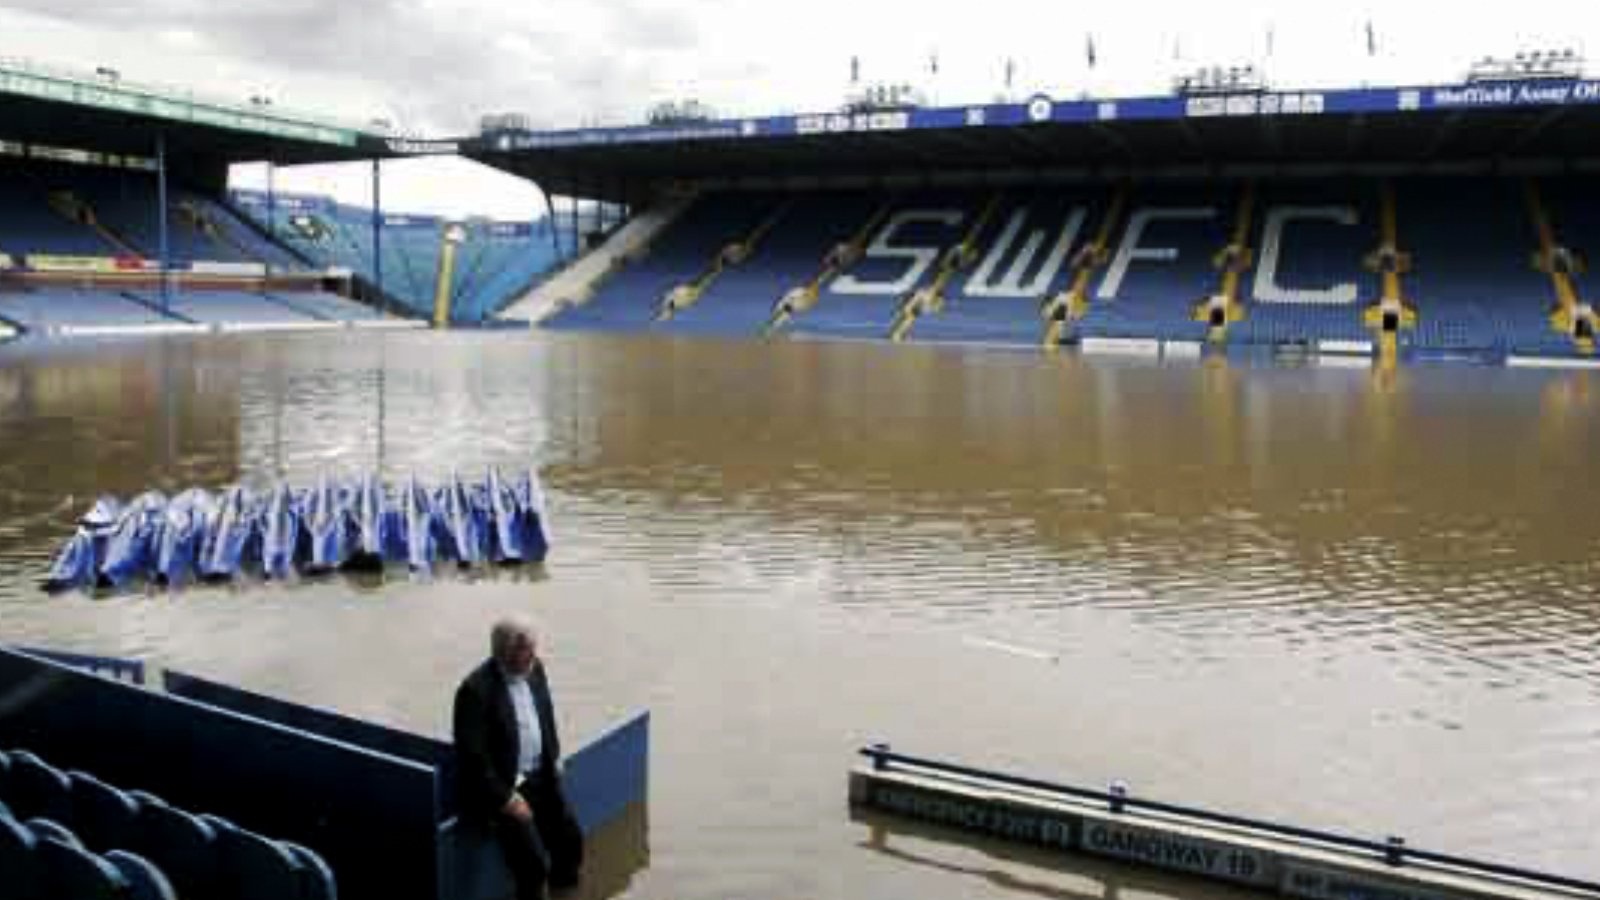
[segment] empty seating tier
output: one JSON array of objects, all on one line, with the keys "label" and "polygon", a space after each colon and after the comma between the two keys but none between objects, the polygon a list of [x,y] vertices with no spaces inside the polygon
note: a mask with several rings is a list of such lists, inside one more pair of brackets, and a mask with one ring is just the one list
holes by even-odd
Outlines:
[{"label": "empty seating tier", "polygon": [[[1049,339],[1121,338],[1241,346],[1309,345],[1343,350],[1374,345],[1383,324],[1368,314],[1399,286],[1398,350],[1575,355],[1583,349],[1549,321],[1556,300],[1549,276],[1531,264],[1540,243],[1518,180],[1498,177],[1412,176],[1392,180],[1394,246],[1387,246],[1386,181],[1377,178],[1311,177],[1195,182],[1154,178],[1129,184],[1009,185],[1003,187],[830,190],[788,193],[729,191],[704,194],[648,247],[600,282],[592,297],[545,320],[551,328],[755,337],[776,321],[776,335],[885,340],[902,310],[919,312],[902,332],[910,341],[1033,344]],[[1598,217],[1584,198],[1600,194],[1600,184],[1563,178],[1545,187],[1561,244],[1585,258]],[[656,315],[667,292],[700,276],[720,249],[741,238],[775,209],[784,210],[748,257],[724,268],[689,305],[658,322]],[[1039,311],[1066,290],[1075,271],[1087,272],[1086,290],[1061,328],[1051,328]],[[1207,306],[1226,289],[1232,290],[1232,315],[1213,332]],[[1084,253],[1103,227],[1107,228],[1104,249]],[[1581,296],[1594,277],[1580,270],[1574,280]],[[780,301],[794,293],[797,306],[777,316]],[[1114,222],[1101,222],[1126,191]],[[862,247],[848,244],[870,222]],[[975,234],[975,244],[961,254],[962,240]],[[998,196],[991,219],[981,213]],[[815,299],[798,293],[816,284]]]},{"label": "empty seating tier", "polygon": [[218,900],[335,900],[336,890],[332,872],[315,852],[294,844],[272,840],[217,817],[187,813],[148,793],[121,791],[84,772],[64,773],[25,750],[0,751],[0,866],[7,900],[170,900],[201,896]]}]

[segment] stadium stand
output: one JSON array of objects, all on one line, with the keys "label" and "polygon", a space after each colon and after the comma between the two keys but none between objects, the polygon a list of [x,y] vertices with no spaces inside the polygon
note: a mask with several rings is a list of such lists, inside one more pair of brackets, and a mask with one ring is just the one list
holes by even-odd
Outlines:
[{"label": "stadium stand", "polygon": [[[410,314],[427,317],[433,313],[445,231],[452,223],[435,216],[384,214],[380,242],[381,261],[373,257],[372,210],[348,206],[324,197],[300,195],[267,196],[257,191],[235,191],[231,196],[232,204],[250,218],[256,228],[266,228],[283,239],[296,254],[318,266],[348,268],[370,282],[378,281],[380,262],[383,290]],[[451,322],[483,323],[529,290],[557,261],[548,222],[493,222],[473,220],[461,223],[463,242],[458,246],[451,281]],[[570,246],[570,233],[559,238]]]},{"label": "stadium stand", "polygon": [[593,299],[573,308],[562,317],[564,327],[579,327],[643,328],[654,323],[667,292],[700,276],[725,247],[748,233],[771,211],[772,199],[766,195],[718,194],[699,199],[685,211],[668,231],[650,245],[648,251],[607,280]]},{"label": "stadium stand", "polygon": [[0,317],[27,330],[47,333],[70,327],[145,326],[170,325],[183,321],[164,314],[147,302],[128,295],[110,291],[89,291],[61,288],[34,288],[19,290],[0,290]]},{"label": "stadium stand", "polygon": [[1595,271],[1600,262],[1600,184],[1592,179],[1563,178],[1542,180],[1540,187],[1558,243],[1572,250],[1576,260],[1575,280],[1580,298],[1592,304],[1600,299],[1600,274]]},{"label": "stadium stand", "polygon": [[162,300],[157,272],[160,243],[157,186],[153,174],[143,169],[32,161],[0,173],[0,339],[22,334],[58,336],[274,328],[394,325],[375,309],[322,290],[321,272],[238,216],[224,203],[192,190],[174,189],[169,204],[168,251],[177,272],[169,303]]},{"label": "stadium stand", "polygon": [[178,897],[205,897],[231,900],[334,900],[337,895],[333,873],[315,852],[300,846],[272,840],[214,816],[189,814],[148,793],[120,791],[83,772],[62,773],[29,752],[15,749],[0,753],[0,869],[5,875],[6,897],[21,900],[173,900]]},{"label": "stadium stand", "polygon": [[[815,306],[793,318],[788,330],[797,335],[855,339],[879,339],[886,338],[907,292],[924,283],[934,269],[937,254],[925,254],[913,262],[904,257],[874,255],[873,248],[946,247],[960,240],[968,217],[977,215],[985,199],[981,193],[951,190],[923,190],[896,198],[891,213],[868,248],[868,255],[823,288]],[[889,198],[869,197],[866,206],[884,202]],[[841,217],[841,225],[847,228],[857,225]],[[854,218],[863,206],[848,210]]]},{"label": "stadium stand", "polygon": [[[325,323],[315,316],[298,310],[270,294],[223,290],[179,291],[171,293],[167,309],[170,315],[189,322],[211,325],[272,326],[317,326]],[[128,295],[149,306],[159,308],[163,299],[158,292],[140,291]]]},{"label": "stadium stand", "polygon": [[1227,329],[1229,343],[1275,345],[1321,341],[1372,341],[1373,335],[1362,318],[1364,309],[1378,300],[1380,291],[1377,274],[1362,263],[1379,241],[1377,185],[1352,179],[1274,181],[1261,186],[1255,215],[1259,218],[1266,209],[1277,221],[1261,221],[1253,234],[1254,265],[1250,269],[1244,318]]},{"label": "stadium stand", "polygon": [[[1551,355],[1583,354],[1583,346],[1551,322],[1557,300],[1550,274],[1533,265],[1541,244],[1519,180],[1507,177],[1429,175],[1395,179],[1303,176],[1260,181],[1151,179],[1135,183],[1091,275],[1082,303],[1061,333],[1062,340],[1130,339],[1237,346],[1373,347],[1379,339],[1384,196],[1393,196],[1400,293],[1407,311],[1396,327],[1401,352]],[[1042,308],[1067,290],[1083,249],[1112,213],[1113,185],[1022,186],[798,192],[728,191],[703,195],[640,256],[634,255],[597,287],[591,300],[563,309],[547,320],[548,327],[751,337],[770,331],[812,337],[1035,345],[1051,332]],[[1597,229],[1579,188],[1562,182],[1552,205],[1581,260],[1582,236]],[[1243,227],[1234,312],[1214,323],[1208,306],[1222,289],[1233,235]],[[718,267],[712,261],[780,208],[782,214],[742,262]],[[851,240],[866,221],[873,223],[863,249],[835,274],[825,266],[830,254]],[[663,300],[679,285],[705,283],[694,302],[661,316]],[[815,302],[774,317],[780,300],[817,281]],[[962,240],[974,238],[970,253],[958,252]],[[1580,292],[1593,277],[1574,277]]]},{"label": "stadium stand", "polygon": [[48,189],[37,180],[25,176],[0,178],[0,251],[13,256],[40,253],[46,254],[100,256],[114,255],[118,249],[89,227],[69,217],[51,204]]},{"label": "stadium stand", "polygon": [[556,269],[552,269],[540,283],[515,299],[503,313],[505,317],[527,322],[546,320],[553,311],[584,303],[594,296],[599,286],[631,260],[642,258],[650,250],[658,236],[666,232],[696,201],[696,191],[678,191],[665,194],[654,203],[635,212],[608,234],[607,239]]},{"label": "stadium stand", "polygon": [[[1211,258],[1229,241],[1236,192],[1224,183],[1193,185],[1146,185],[1136,187],[1120,244],[1092,294],[1088,311],[1075,326],[1077,336],[1099,338],[1151,338],[1197,342],[1206,336],[1207,324],[1195,319],[1193,308],[1216,290],[1218,274]],[[1142,251],[1156,255],[1156,266],[1140,261],[1135,246],[1163,249]]]},{"label": "stadium stand", "polygon": [[1414,345],[1427,349],[1505,353],[1566,353],[1574,350],[1571,339],[1554,330],[1546,317],[1555,300],[1547,277],[1531,266],[1530,257],[1539,247],[1515,181],[1483,178],[1417,178],[1397,182],[1400,241],[1413,255],[1414,269],[1403,279],[1420,315]]},{"label": "stadium stand", "polygon": [[[1071,276],[1064,241],[1082,239],[1093,225],[1090,217],[1104,215],[1103,198],[1097,191],[1045,191],[1009,194],[980,238],[980,256],[951,282],[939,310],[921,315],[908,334],[917,341],[1026,345],[1040,345],[1046,324],[1039,310],[1048,297],[1061,290]],[[1015,295],[992,293],[997,286],[1014,286]]]}]

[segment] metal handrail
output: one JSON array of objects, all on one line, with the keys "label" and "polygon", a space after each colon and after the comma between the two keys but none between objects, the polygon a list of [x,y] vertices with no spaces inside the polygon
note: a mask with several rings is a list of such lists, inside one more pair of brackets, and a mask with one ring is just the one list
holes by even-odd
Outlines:
[{"label": "metal handrail", "polygon": [[1391,837],[1383,842],[1256,819],[1128,796],[1120,785],[1113,785],[1110,791],[1097,791],[894,752],[885,743],[860,748],[859,754],[872,759],[875,769],[887,771],[890,763],[979,780],[1106,803],[1111,812],[1120,812],[1125,808],[1135,808],[1277,835],[1297,838],[1350,849],[1369,851],[1379,855],[1389,864],[1399,866],[1410,860],[1423,861],[1462,870],[1600,894],[1600,883],[1512,866],[1405,847],[1403,838]]}]

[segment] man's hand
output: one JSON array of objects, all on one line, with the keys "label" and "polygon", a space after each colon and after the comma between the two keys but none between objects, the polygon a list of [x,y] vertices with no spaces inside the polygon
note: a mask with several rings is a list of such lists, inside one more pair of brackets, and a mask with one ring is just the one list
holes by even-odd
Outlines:
[{"label": "man's hand", "polygon": [[525,824],[532,821],[532,812],[525,799],[519,794],[513,793],[512,797],[502,808],[503,813],[510,816],[520,822]]}]

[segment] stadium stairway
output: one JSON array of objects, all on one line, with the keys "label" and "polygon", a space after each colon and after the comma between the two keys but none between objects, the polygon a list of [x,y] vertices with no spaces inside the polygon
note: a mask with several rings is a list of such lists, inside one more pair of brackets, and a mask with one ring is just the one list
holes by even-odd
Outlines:
[{"label": "stadium stairway", "polygon": [[[1090,238],[1088,221],[1095,197],[1040,191],[1013,196],[995,211],[984,238],[975,245],[975,257],[966,269],[951,279],[938,306],[920,313],[907,331],[916,342],[999,344],[1037,346],[1042,342],[1048,324],[1041,309],[1056,288],[1070,282],[1073,274],[1066,261],[1077,247]],[[1014,288],[1016,294],[994,295],[996,283]],[[1042,270],[1051,265],[1058,268],[1045,282]]]},{"label": "stadium stairway", "polygon": [[[1121,245],[1113,253],[1112,261],[1101,277],[1086,312],[1073,329],[1079,339],[1151,339],[1199,343],[1206,339],[1209,325],[1193,318],[1194,306],[1215,292],[1216,272],[1211,262],[1218,249],[1228,245],[1235,197],[1231,185],[1221,183],[1202,185],[1143,184],[1134,188]],[[1139,247],[1171,249],[1175,255],[1158,265],[1142,265],[1135,258],[1119,273],[1117,261],[1135,238]],[[1149,218],[1144,221],[1141,235],[1132,233],[1150,209],[1188,208],[1190,218]]]},{"label": "stadium stairway", "polygon": [[[860,259],[867,245],[894,208],[892,199],[884,200],[863,191],[838,194],[825,194],[801,200],[803,211],[791,216],[793,223],[785,232],[784,246],[789,252],[781,257],[795,267],[796,275],[772,306],[762,333],[764,337],[773,337],[816,304],[827,285]],[[807,256],[815,238],[823,247],[820,270]]]},{"label": "stadium stairway", "polygon": [[1541,180],[1541,192],[1547,214],[1560,242],[1572,251],[1575,263],[1571,278],[1581,298],[1594,298],[1600,295],[1600,245],[1600,180],[1592,176],[1582,177],[1562,177]]},{"label": "stadium stairway", "polygon": [[960,240],[955,244],[943,250],[935,266],[932,279],[925,287],[915,288],[904,297],[896,311],[887,336],[892,341],[905,341],[922,315],[935,315],[944,309],[951,282],[960,274],[971,270],[979,258],[982,239],[1003,203],[1003,196],[997,192],[985,201],[977,215],[968,222]]},{"label": "stadium stairway", "polygon": [[1269,346],[1331,342],[1370,347],[1373,336],[1363,318],[1364,304],[1379,294],[1379,279],[1362,262],[1379,231],[1376,186],[1370,182],[1351,179],[1329,180],[1271,182],[1258,188],[1260,222],[1256,248],[1252,248],[1248,299],[1224,329],[1228,345]]},{"label": "stadium stairway", "polygon": [[1549,277],[1557,305],[1550,315],[1550,325],[1559,332],[1572,337],[1576,351],[1587,356],[1595,355],[1597,324],[1595,310],[1580,295],[1576,279],[1584,264],[1582,258],[1558,239],[1556,229],[1543,198],[1540,185],[1530,178],[1525,184],[1525,195],[1529,216],[1533,223],[1538,237],[1538,249],[1534,259],[1534,267]]},{"label": "stadium stairway", "polygon": [[566,308],[545,323],[548,327],[638,331],[646,329],[655,319],[662,298],[675,287],[697,276],[707,261],[733,238],[746,233],[771,211],[771,199],[769,195],[737,193],[707,194],[695,202],[671,229],[667,230],[642,258],[627,264],[599,285],[595,296],[579,305]]},{"label": "stadium stairway", "polygon": [[1378,358],[1386,364],[1392,363],[1398,357],[1400,346],[1413,344],[1419,316],[1415,307],[1406,296],[1403,277],[1412,270],[1412,257],[1401,242],[1399,228],[1398,196],[1392,181],[1384,180],[1378,184],[1379,202],[1379,244],[1363,261],[1364,268],[1378,275],[1381,286],[1381,293],[1376,303],[1369,305],[1363,314],[1363,322],[1378,338]]},{"label": "stadium stairway", "polygon": [[502,317],[537,323],[548,320],[553,327],[563,327],[560,322],[570,308],[580,307],[596,296],[608,280],[628,266],[629,261],[650,255],[652,246],[696,205],[697,197],[691,193],[659,197],[651,206],[636,212],[601,245],[582,255],[522,296],[510,302],[501,313]]},{"label": "stadium stairway", "polygon": [[780,223],[792,203],[788,200],[774,199],[769,212],[745,235],[720,248],[713,256],[705,270],[689,281],[670,289],[660,303],[656,317],[657,323],[670,323],[678,314],[691,309],[724,273],[742,266],[761,250],[764,239]]},{"label": "stadium stairway", "polygon": [[[911,275],[911,261],[906,257],[864,256],[830,280],[818,295],[815,305],[789,320],[788,331],[797,336],[879,340],[887,337],[909,293],[928,283],[935,274],[940,257],[961,240],[986,195],[956,190],[927,190],[907,194],[894,202],[893,210],[876,231],[869,245],[939,248],[938,254],[927,258],[924,270],[901,286],[893,283]],[[913,211],[922,213],[922,217],[901,219]]]},{"label": "stadium stairway", "polygon": [[246,255],[278,270],[309,270],[318,267],[312,258],[298,251],[287,242],[274,239],[253,217],[227,198],[217,200],[189,193],[185,198],[194,204],[199,212],[213,223],[226,238],[244,251]]},{"label": "stadium stairway", "polygon": [[1063,290],[1047,296],[1041,303],[1039,314],[1046,323],[1043,335],[1044,347],[1057,348],[1075,334],[1076,323],[1089,309],[1091,284],[1097,273],[1108,264],[1116,230],[1123,225],[1131,193],[1130,185],[1123,183],[1113,188],[1109,205],[1099,217],[1099,223],[1092,239],[1080,249],[1070,254],[1069,276]]},{"label": "stadium stairway", "polygon": [[131,241],[113,224],[105,220],[94,208],[92,203],[72,190],[54,189],[49,194],[50,206],[63,218],[91,229],[111,248],[114,255],[132,257],[142,257],[148,255]]},{"label": "stadium stairway", "polygon": [[[159,194],[155,177],[146,173],[104,172],[96,171],[74,176],[71,196],[88,211],[88,217],[101,231],[105,239],[118,245],[122,253],[149,259],[160,258]],[[231,262],[248,262],[243,255],[212,240],[197,228],[192,217],[185,216],[169,201],[168,232],[168,253],[173,261],[183,263],[198,261]]]},{"label": "stadium stairway", "polygon": [[1193,318],[1207,324],[1209,341],[1213,344],[1225,344],[1229,325],[1245,317],[1240,287],[1243,276],[1254,267],[1255,248],[1251,244],[1254,219],[1258,211],[1258,194],[1256,182],[1249,180],[1240,185],[1237,203],[1234,208],[1232,229],[1229,242],[1215,253],[1211,261],[1218,274],[1217,290],[1194,307]]},{"label": "stadium stairway", "polygon": [[42,254],[102,257],[116,253],[116,247],[83,223],[61,213],[50,205],[47,189],[33,178],[23,177],[0,177],[0,250],[12,255]]},{"label": "stadium stairway", "polygon": [[1551,304],[1549,279],[1530,263],[1537,248],[1537,237],[1516,184],[1492,178],[1413,178],[1398,183],[1399,204],[1405,215],[1402,233],[1412,251],[1413,269],[1408,279],[1420,320],[1413,339],[1415,349],[1427,353],[1570,355],[1575,348],[1570,337],[1552,329],[1546,314]]},{"label": "stadium stairway", "polygon": [[761,333],[780,297],[794,285],[811,277],[818,263],[835,243],[848,237],[846,222],[862,214],[876,199],[866,192],[830,192],[798,196],[787,201],[781,224],[764,237],[751,260],[725,270],[708,287],[698,302],[657,326],[663,333],[751,337]]}]

